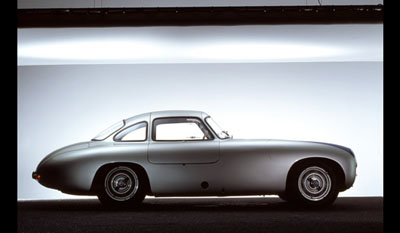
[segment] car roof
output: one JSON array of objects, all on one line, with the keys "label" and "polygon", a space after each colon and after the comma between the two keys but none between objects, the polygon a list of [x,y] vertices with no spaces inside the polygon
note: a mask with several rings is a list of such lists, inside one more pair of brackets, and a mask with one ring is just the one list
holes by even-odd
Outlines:
[{"label": "car roof", "polygon": [[151,121],[156,118],[165,117],[177,117],[182,116],[189,117],[198,117],[202,119],[203,119],[209,115],[204,112],[200,111],[188,110],[167,110],[163,111],[156,111],[145,113],[138,115],[125,119],[126,124],[129,125],[135,122],[144,121]]},{"label": "car roof", "polygon": [[154,118],[162,117],[166,117],[183,116],[189,116],[202,117],[203,112],[202,111],[184,110],[169,110],[165,111],[161,111],[151,112],[151,116],[154,120]]}]

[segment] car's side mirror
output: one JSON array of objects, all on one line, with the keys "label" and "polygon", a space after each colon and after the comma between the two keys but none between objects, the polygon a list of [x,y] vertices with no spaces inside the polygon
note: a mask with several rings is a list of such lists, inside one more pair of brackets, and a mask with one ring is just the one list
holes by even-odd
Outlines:
[{"label": "car's side mirror", "polygon": [[233,135],[231,135],[227,132],[229,131],[221,131],[224,133],[228,136],[228,138],[232,139],[233,137]]}]

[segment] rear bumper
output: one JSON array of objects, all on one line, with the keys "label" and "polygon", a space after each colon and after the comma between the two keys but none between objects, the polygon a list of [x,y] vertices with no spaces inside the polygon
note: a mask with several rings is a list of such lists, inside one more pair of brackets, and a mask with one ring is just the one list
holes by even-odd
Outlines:
[{"label": "rear bumper", "polygon": [[40,177],[40,175],[35,171],[33,172],[32,173],[32,179],[39,181]]},{"label": "rear bumper", "polygon": [[39,174],[37,171],[33,171],[32,174],[32,179],[36,180],[38,183],[48,188],[55,189],[60,191],[64,193],[78,195],[95,195],[95,193],[94,193],[89,190],[84,190],[80,189],[73,185],[70,185],[65,182],[66,179],[62,179],[56,172],[51,173],[51,175],[47,173],[41,174],[43,173]]}]

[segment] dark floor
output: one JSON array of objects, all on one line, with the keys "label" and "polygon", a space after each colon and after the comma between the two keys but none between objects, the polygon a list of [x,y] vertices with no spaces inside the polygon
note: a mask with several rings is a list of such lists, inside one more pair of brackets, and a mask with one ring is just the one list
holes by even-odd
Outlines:
[{"label": "dark floor", "polygon": [[160,232],[164,233],[175,232],[205,233],[230,232],[228,233],[244,232],[248,233],[255,232],[305,232],[309,233],[316,232],[321,233],[325,232],[340,233],[349,232],[353,233],[358,232],[383,232],[383,197],[351,197],[338,198],[334,205],[327,208],[317,210],[294,207],[278,198],[257,198],[167,199],[145,199],[143,205],[132,209],[116,210],[106,209],[95,199],[73,200],[36,201],[18,201],[18,232],[64,232],[68,233],[81,232],[132,232]]}]

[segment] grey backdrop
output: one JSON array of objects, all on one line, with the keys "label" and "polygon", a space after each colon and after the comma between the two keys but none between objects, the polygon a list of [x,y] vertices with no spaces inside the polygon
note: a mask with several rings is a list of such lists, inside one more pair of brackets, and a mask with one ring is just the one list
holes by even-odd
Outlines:
[{"label": "grey backdrop", "polygon": [[18,66],[29,65],[116,64],[160,64],[183,63],[261,63],[282,62],[318,62],[355,61],[383,61],[383,24],[326,24],[324,25],[244,25],[232,26],[138,27],[75,28],[30,28],[18,29]]},{"label": "grey backdrop", "polygon": [[121,119],[148,111],[174,109],[189,109],[205,111],[211,115],[236,138],[269,138],[292,139],[331,142],[350,147],[354,150],[359,165],[357,178],[354,187],[342,194],[363,196],[374,195],[383,196],[383,71],[382,62],[321,62],[305,63],[222,64],[161,64],[22,66],[18,68],[18,199],[38,199],[69,198],[73,197],[43,187],[31,179],[31,173],[42,158],[52,151],[68,144],[88,140],[109,125]]}]

